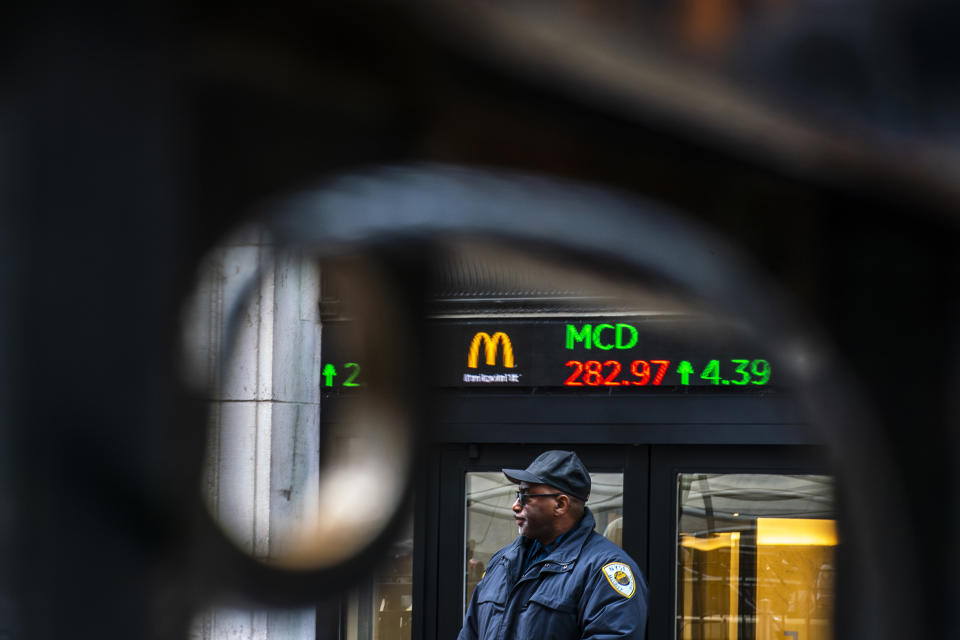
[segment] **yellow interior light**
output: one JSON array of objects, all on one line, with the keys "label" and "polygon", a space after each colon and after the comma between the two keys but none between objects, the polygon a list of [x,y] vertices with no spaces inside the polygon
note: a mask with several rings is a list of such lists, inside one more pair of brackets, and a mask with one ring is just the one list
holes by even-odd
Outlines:
[{"label": "yellow interior light", "polygon": [[[726,548],[731,546],[732,538],[730,533],[718,533],[707,537],[699,537],[681,534],[681,546],[701,551],[712,551],[717,549]],[[738,538],[740,533],[737,533]]]},{"label": "yellow interior light", "polygon": [[757,518],[757,545],[801,546],[835,546],[837,543],[836,524],[835,520],[829,519],[772,518]]}]

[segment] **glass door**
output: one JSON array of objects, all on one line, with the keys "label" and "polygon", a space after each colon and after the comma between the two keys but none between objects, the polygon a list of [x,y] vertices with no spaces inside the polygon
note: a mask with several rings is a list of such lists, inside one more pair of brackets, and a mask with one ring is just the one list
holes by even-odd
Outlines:
[{"label": "glass door", "polygon": [[537,455],[549,449],[575,450],[590,472],[592,489],[586,504],[596,518],[595,530],[625,549],[644,570],[646,565],[647,446],[577,445],[550,444],[546,445],[494,445],[472,446],[447,453],[441,482],[450,497],[441,500],[441,539],[438,584],[438,637],[456,637],[472,593],[493,553],[514,541],[518,535],[512,511],[517,486],[509,482],[501,472],[501,468],[525,468]]},{"label": "glass door", "polygon": [[657,583],[671,588],[655,596],[660,609],[652,607],[651,634],[683,640],[831,640],[832,634],[835,552],[837,541],[833,478],[817,470],[816,465],[795,449],[738,447],[734,452],[721,450],[655,448],[652,454],[652,513],[671,514],[669,539],[663,530],[651,535],[652,544],[674,550],[651,568]]},{"label": "glass door", "polygon": [[413,592],[413,523],[411,519],[390,547],[385,561],[345,597],[340,609],[340,640],[412,640]]}]

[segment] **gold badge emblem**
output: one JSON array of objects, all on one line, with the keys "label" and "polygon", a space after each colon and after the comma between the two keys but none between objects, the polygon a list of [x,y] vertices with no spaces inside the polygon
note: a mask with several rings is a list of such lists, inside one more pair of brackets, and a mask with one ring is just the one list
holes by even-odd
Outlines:
[{"label": "gold badge emblem", "polygon": [[612,562],[604,566],[602,570],[610,586],[621,595],[626,598],[630,598],[635,592],[636,588],[635,581],[629,566],[624,563],[618,562]]}]

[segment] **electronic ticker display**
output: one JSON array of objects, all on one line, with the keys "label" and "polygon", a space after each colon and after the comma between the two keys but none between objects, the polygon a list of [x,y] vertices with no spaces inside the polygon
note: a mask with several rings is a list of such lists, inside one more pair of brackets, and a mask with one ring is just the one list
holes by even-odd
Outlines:
[{"label": "electronic ticker display", "polygon": [[[750,340],[746,332],[727,325],[691,317],[640,316],[634,317],[599,318],[432,321],[430,329],[432,361],[425,364],[429,381],[437,387],[537,387],[587,391],[617,389],[628,393],[692,387],[709,387],[733,390],[759,390],[775,384],[775,364]],[[336,324],[324,326],[324,362],[321,373],[321,386],[327,389],[363,386],[362,359],[358,354],[343,353],[337,340],[338,330]]]}]

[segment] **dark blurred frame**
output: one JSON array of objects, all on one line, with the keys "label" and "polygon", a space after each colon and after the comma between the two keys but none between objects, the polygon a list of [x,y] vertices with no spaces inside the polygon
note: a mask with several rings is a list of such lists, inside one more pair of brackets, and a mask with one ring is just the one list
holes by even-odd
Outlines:
[{"label": "dark blurred frame", "polygon": [[[838,637],[928,637],[952,633],[958,592],[952,538],[959,500],[954,476],[958,331],[957,196],[887,156],[881,166],[831,156],[813,169],[740,144],[737,138],[690,127],[661,114],[590,92],[582,96],[454,42],[456,31],[395,6],[363,8],[235,7],[227,14],[212,6],[67,7],[50,3],[11,8],[2,28],[4,48],[0,198],[3,204],[0,349],[3,354],[0,465],[5,625],[13,637],[182,637],[192,611],[231,588],[251,596],[257,588],[231,572],[231,562],[203,561],[216,575],[197,572],[195,541],[207,537],[198,494],[204,432],[203,404],[180,386],[175,359],[179,308],[202,252],[268,196],[293,192],[308,181],[364,165],[409,160],[496,165],[585,180],[643,195],[702,221],[753,257],[826,335],[863,394],[839,422],[865,429],[834,448],[835,460],[859,490],[846,493],[840,508],[860,515],[845,523],[838,588]],[[874,551],[880,543],[903,554],[896,566]],[[293,588],[275,600],[302,601]],[[825,408],[850,407],[846,396]]]}]

